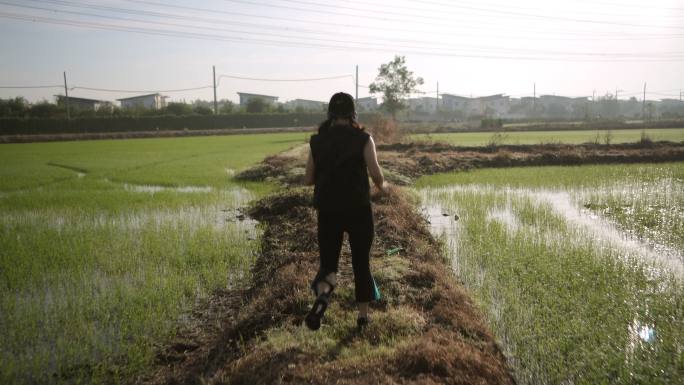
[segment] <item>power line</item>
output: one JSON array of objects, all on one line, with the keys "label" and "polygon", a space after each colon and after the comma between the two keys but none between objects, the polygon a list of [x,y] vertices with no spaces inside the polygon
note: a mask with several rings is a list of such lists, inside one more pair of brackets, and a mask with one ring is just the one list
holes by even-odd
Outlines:
[{"label": "power line", "polygon": [[[307,19],[289,18],[259,15],[216,9],[182,6],[142,0],[123,0],[128,2],[182,10],[186,10],[216,14],[222,14],[271,20],[275,20],[323,25],[327,27],[332,26],[359,29],[365,29],[394,32],[434,33],[431,31],[401,28],[381,27],[369,25],[360,25],[336,23],[327,21],[323,22]],[[73,7],[82,7],[94,9],[105,9],[118,12],[145,14],[156,17],[167,17],[179,19],[189,19],[213,23],[225,24],[226,22],[222,20],[192,17],[148,11],[124,9],[112,7],[105,7],[86,4],[82,5],[68,1],[50,0],[43,0],[44,2],[59,3]],[[547,37],[550,32],[574,36],[584,36],[583,40],[595,40],[602,35],[596,33],[586,34],[579,34],[575,32],[566,32],[544,31],[544,37],[536,36],[534,38],[515,36],[510,35],[510,30],[506,30],[506,38],[514,38],[532,40],[578,40],[578,38],[566,39]],[[647,35],[641,34],[637,37],[625,37],[624,32],[616,37],[601,37],[601,40],[643,40],[673,38],[683,38],[684,34],[672,35]],[[459,37],[468,36],[468,34],[460,33],[440,32],[440,34]],[[478,32],[475,36],[482,37],[503,37],[499,35],[485,34]],[[279,28],[302,31],[296,28],[281,26]],[[274,28],[267,25],[255,25],[259,28]],[[231,22],[231,24],[247,24],[242,22]],[[316,31],[306,30],[310,33],[321,33]],[[537,34],[539,31],[527,30]],[[519,28],[516,32],[520,32]]]},{"label": "power line", "polygon": [[[257,32],[221,28],[203,27],[193,25],[135,19],[106,15],[102,15],[84,12],[79,12],[26,5],[21,5],[0,1],[0,4],[10,5],[15,7],[33,9],[69,14],[127,21],[146,23],[185,28],[203,29],[204,30],[208,29],[226,32],[283,38],[304,39],[308,41],[312,40],[332,43],[353,44],[369,45],[374,46],[380,45],[387,46],[387,43],[377,43],[370,41],[354,41],[344,40],[294,36],[286,36],[281,33],[277,34],[273,33]],[[426,48],[425,45],[433,45],[434,48],[447,50],[460,49],[464,49],[480,52],[488,52],[489,50],[519,52],[525,52],[533,54],[559,55],[580,56],[618,57],[620,56],[625,57],[650,56],[654,54],[646,53],[607,53],[550,51],[510,48],[464,45],[460,46],[450,45],[440,45],[425,41],[417,41],[424,44],[420,46],[394,45],[396,47],[413,49],[417,48],[421,49]],[[664,52],[657,55],[679,55],[684,54],[684,52]]]},{"label": "power line", "polygon": [[183,92],[200,90],[204,89],[213,88],[213,85],[205,86],[180,89],[158,90],[126,90],[116,89],[96,88],[80,86],[76,86],[68,88],[71,90],[79,89],[83,90],[104,92],[123,93],[166,93]]},{"label": "power line", "polygon": [[[254,44],[311,48],[321,48],[341,50],[350,50],[397,53],[397,49],[380,47],[376,48],[357,46],[346,46],[296,42],[289,40],[279,40],[257,39],[234,37],[196,33],[171,31],[136,27],[127,27],[102,23],[86,22],[8,13],[0,13],[0,17],[18,20],[79,27],[84,28],[111,30],[161,36],[180,37],[185,38]],[[642,59],[612,58],[589,59],[575,58],[549,58],[529,56],[509,56],[492,54],[492,55],[456,53],[450,53],[422,50],[399,50],[403,53],[434,56],[491,59],[529,60],[542,61],[551,61],[555,60],[570,61],[600,62],[607,61],[615,62],[626,61],[634,62],[683,61],[684,57],[652,58],[646,60]]]},{"label": "power line", "polygon": [[[614,25],[635,27],[642,28],[662,28],[684,30],[684,27],[677,27],[639,24],[592,20],[530,14],[520,12],[490,9],[462,5],[441,3],[427,0],[414,0],[415,3],[435,4],[447,6],[454,8],[496,13],[512,16],[523,16],[529,18],[564,21],[569,22],[584,23],[604,25]],[[338,16],[344,16],[359,17],[376,20],[385,21],[410,22],[419,24],[436,25],[432,22],[422,22],[409,19],[393,19],[379,16],[365,15],[359,15],[346,13],[332,12],[305,8],[263,3],[245,0],[224,0],[224,1],[243,4],[260,6],[323,14],[330,14]],[[282,0],[280,1],[292,3],[315,4],[315,3],[299,0]],[[436,24],[446,26],[454,26],[451,22],[450,24]]]},{"label": "power line", "polygon": [[60,88],[64,87],[61,85],[39,85],[37,86],[0,86],[0,89],[39,89]]},{"label": "power line", "polygon": [[[534,8],[514,6],[509,4],[501,5],[494,5],[490,3],[481,3],[476,3],[478,7],[483,5],[488,6],[495,7],[494,10],[509,9],[517,9],[527,11],[534,11],[538,10]],[[441,10],[415,7],[410,7],[397,4],[392,4],[392,9],[399,9],[411,11],[438,13],[442,12]],[[359,4],[364,6],[381,7],[381,10],[373,10],[371,11],[386,13],[387,11],[387,6],[366,1],[348,0],[344,3]],[[592,9],[591,15],[608,16],[612,18],[619,17],[631,17],[642,18],[642,14],[617,14],[613,12],[609,13],[594,12]],[[292,2],[305,3],[322,7],[335,8],[350,8],[337,5],[324,4],[312,2],[307,2],[300,0],[296,1],[292,0]],[[684,17],[684,15],[663,15],[666,17],[674,17],[679,18]],[[473,3],[459,1],[459,4],[463,4],[468,5]],[[411,12],[410,16],[414,17],[419,16]],[[443,4],[440,6],[449,6],[454,4]],[[488,11],[494,11],[490,8],[484,8]],[[585,15],[588,13],[584,12],[582,13]],[[364,12],[368,10],[363,9]],[[405,16],[407,14],[400,14]]]},{"label": "power line", "polygon": [[354,76],[350,74],[343,75],[326,77],[312,78],[283,79],[267,78],[262,78],[244,77],[236,76],[232,75],[220,74],[219,79],[223,78],[227,78],[243,80],[259,81],[272,82],[309,82],[314,81],[333,80],[347,78]]},{"label": "power line", "polygon": [[642,4],[636,5],[637,4],[620,3],[604,2],[600,2],[592,0],[587,1],[579,0],[574,0],[580,2],[588,2],[594,5],[604,5],[614,7],[625,7],[638,8],[642,10],[645,9],[650,9],[673,10],[677,10],[679,11],[684,10],[684,8],[674,7],[664,7],[650,6]]},{"label": "power line", "polygon": [[[484,3],[479,1],[475,3],[478,7],[485,6],[492,7],[497,10],[506,9],[514,9],[526,11],[538,11],[538,8],[524,7],[508,4],[500,4]],[[592,8],[589,13],[585,10],[579,10],[584,15],[608,16],[612,18],[619,17],[631,17],[642,18],[642,13],[636,14],[632,13],[628,14],[611,12],[609,13],[601,12],[597,12]],[[441,12],[441,10],[434,9],[428,10],[424,8],[408,7],[395,4],[392,4],[392,8],[414,11]],[[352,0],[347,0],[346,3],[353,3],[367,6],[384,7],[384,5],[370,3],[366,1]],[[665,17],[679,18],[684,17],[684,15],[668,15],[660,16]],[[458,1],[460,4],[471,5],[474,3],[471,2]],[[574,9],[564,9],[560,12],[576,12]],[[554,7],[566,5],[564,4],[553,3]],[[448,6],[453,4],[444,4],[441,6]],[[641,11],[645,8],[639,6]],[[592,0],[592,6],[596,4]]]}]

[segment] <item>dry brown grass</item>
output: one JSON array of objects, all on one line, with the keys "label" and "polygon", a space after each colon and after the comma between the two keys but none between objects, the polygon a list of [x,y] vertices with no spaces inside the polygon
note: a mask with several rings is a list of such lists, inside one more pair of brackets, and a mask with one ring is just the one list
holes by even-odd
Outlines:
[{"label": "dry brown grass", "polygon": [[[311,204],[311,189],[292,188],[262,199],[249,212],[264,225],[260,253],[254,266],[250,286],[241,292],[217,292],[213,303],[223,303],[224,298],[240,298],[219,309],[224,312],[211,320],[217,327],[206,328],[200,321],[194,329],[179,333],[175,346],[193,347],[185,352],[168,346],[160,357],[174,350],[173,359],[161,361],[157,371],[143,380],[150,383],[280,384],[364,384],[514,384],[504,357],[478,311],[451,272],[427,228],[427,223],[417,212],[414,204],[400,188],[392,188],[388,195],[373,197],[376,223],[376,239],[372,253],[371,266],[384,298],[373,306],[373,323],[361,333],[355,330],[352,275],[348,248],[343,249],[338,286],[321,330],[312,333],[301,324],[312,299],[308,286],[318,267],[315,212]],[[385,249],[403,247],[400,253],[388,256]],[[207,314],[199,313],[200,319],[208,319]]]},{"label": "dry brown grass", "polygon": [[556,165],[602,164],[615,163],[660,162],[679,161],[684,160],[684,143],[658,142],[636,142],[638,143],[607,145],[597,144],[567,145],[559,144],[524,145],[505,145],[493,147],[459,147],[438,143],[429,144],[417,143],[402,143],[378,146],[380,163],[386,170],[412,178],[442,172],[491,167],[510,167]]}]

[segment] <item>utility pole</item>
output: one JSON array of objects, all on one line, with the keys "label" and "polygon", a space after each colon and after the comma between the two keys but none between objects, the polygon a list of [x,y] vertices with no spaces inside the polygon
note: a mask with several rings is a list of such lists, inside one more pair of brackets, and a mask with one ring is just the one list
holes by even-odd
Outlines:
[{"label": "utility pole", "polygon": [[645,105],[646,99],[646,81],[644,84],[643,96],[642,105],[642,119],[645,119],[646,113]]},{"label": "utility pole", "polygon": [[437,82],[436,85],[436,112],[438,112],[439,108],[439,82]]},{"label": "utility pole", "polygon": [[218,114],[217,95],[216,77],[215,70],[215,66],[212,66],[213,72],[213,82],[214,102],[214,114],[216,115]]},{"label": "utility pole", "polygon": [[70,120],[69,98],[68,93],[67,80],[66,76],[66,72],[64,70],[63,76],[64,74],[64,82],[65,98],[66,112],[67,116],[67,120]]},{"label": "utility pole", "polygon": [[533,83],[533,114],[536,109],[536,83],[537,82]]},{"label": "utility pole", "polygon": [[356,65],[355,76],[355,103],[359,102],[358,101],[358,89],[359,85],[358,78],[358,65]]}]

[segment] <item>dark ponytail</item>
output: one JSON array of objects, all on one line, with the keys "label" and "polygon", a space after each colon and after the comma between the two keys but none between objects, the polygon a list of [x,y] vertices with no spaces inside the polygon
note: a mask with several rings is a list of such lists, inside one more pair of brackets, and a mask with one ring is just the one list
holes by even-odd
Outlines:
[{"label": "dark ponytail", "polygon": [[351,127],[364,131],[364,129],[358,122],[354,98],[349,94],[342,92],[338,92],[331,97],[328,107],[327,119],[319,125],[318,132],[320,134],[327,133],[332,126],[335,119],[340,118],[349,119]]}]

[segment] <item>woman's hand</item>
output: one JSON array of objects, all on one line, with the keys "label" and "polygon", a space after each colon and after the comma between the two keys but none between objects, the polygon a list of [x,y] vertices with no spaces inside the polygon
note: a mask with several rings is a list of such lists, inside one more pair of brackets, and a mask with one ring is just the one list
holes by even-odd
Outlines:
[{"label": "woman's hand", "polygon": [[377,198],[388,196],[390,193],[390,187],[388,183],[384,182],[383,182],[381,186],[375,185],[374,184],[373,189],[371,193],[371,196]]}]

